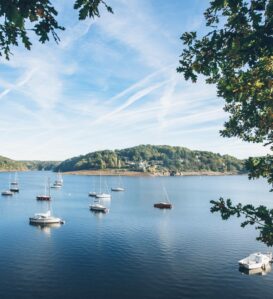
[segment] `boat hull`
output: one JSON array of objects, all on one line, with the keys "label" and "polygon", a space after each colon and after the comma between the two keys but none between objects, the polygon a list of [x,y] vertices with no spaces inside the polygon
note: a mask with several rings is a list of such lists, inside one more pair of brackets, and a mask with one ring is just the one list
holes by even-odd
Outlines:
[{"label": "boat hull", "polygon": [[87,194],[91,197],[96,197],[97,193],[93,192],[89,192],[91,193]]},{"label": "boat hull", "polygon": [[171,209],[172,207],[173,206],[169,203],[155,203],[154,206],[155,208],[164,209]]},{"label": "boat hull", "polygon": [[97,198],[106,199],[110,199],[111,197],[111,195],[110,194],[106,194],[102,193],[103,194],[96,194],[95,198],[96,197]]},{"label": "boat hull", "polygon": [[10,191],[13,192],[19,192],[19,189],[17,188],[10,188]]},{"label": "boat hull", "polygon": [[96,212],[101,212],[106,213],[108,209],[105,207],[94,205],[90,205],[90,210]]},{"label": "boat hull", "polygon": [[34,217],[30,217],[29,220],[30,223],[35,224],[39,224],[43,225],[50,224],[55,224],[57,223],[62,224],[65,222],[62,219],[53,217],[52,218],[44,219],[39,219]]},{"label": "boat hull", "polygon": [[111,188],[111,191],[118,192],[126,191],[124,190],[126,189],[119,187],[115,188]]},{"label": "boat hull", "polygon": [[44,201],[48,201],[52,198],[50,196],[42,195],[40,196],[36,196],[37,201],[38,200]]}]

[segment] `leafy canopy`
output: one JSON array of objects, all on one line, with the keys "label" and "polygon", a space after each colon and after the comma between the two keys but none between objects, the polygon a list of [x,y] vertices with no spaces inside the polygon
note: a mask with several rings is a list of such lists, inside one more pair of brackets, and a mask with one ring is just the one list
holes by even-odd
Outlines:
[{"label": "leafy canopy", "polygon": [[[33,32],[37,35],[38,39],[41,43],[44,43],[50,39],[50,33],[57,44],[60,40],[60,39],[57,33],[58,30],[64,30],[65,28],[58,23],[57,17],[58,13],[57,11],[49,0],[0,0],[0,56],[4,56],[8,60],[11,54],[11,46],[18,46],[20,42],[29,50],[30,50],[32,44],[28,33]],[[79,19],[83,20],[89,17],[91,18],[100,17],[99,7],[101,3],[109,12],[113,13],[112,8],[106,4],[106,2],[102,0],[76,0],[74,4],[74,9],[78,10],[79,14]]]},{"label": "leafy canopy", "polygon": [[[177,71],[183,73],[185,79],[196,82],[198,75],[205,75],[207,83],[216,85],[218,96],[225,99],[225,105],[224,110],[229,113],[229,119],[224,125],[224,129],[219,133],[225,137],[237,137],[247,142],[262,143],[273,151],[273,23],[273,0],[253,0],[249,1],[237,0],[215,0],[210,2],[210,7],[204,12],[208,33],[199,39],[196,32],[185,32],[181,38],[185,47],[182,52]],[[258,239],[272,246],[273,224],[273,212],[261,206],[257,208],[250,206],[232,206],[231,201],[225,202],[222,198],[218,201],[212,201],[212,212],[220,212],[223,219],[228,219],[231,215],[244,216],[251,221],[244,222],[244,225],[257,223],[261,235]],[[267,178],[269,184],[273,184],[273,156],[270,154],[264,157],[249,158],[246,163],[249,173],[249,178],[256,178],[263,177]],[[265,228],[261,228],[261,222]]]}]

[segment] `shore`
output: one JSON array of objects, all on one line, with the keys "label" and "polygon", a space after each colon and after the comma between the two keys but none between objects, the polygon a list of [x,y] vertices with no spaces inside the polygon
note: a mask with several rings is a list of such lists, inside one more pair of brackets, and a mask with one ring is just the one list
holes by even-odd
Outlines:
[{"label": "shore", "polygon": [[[106,176],[118,176],[116,175],[125,176],[170,176],[170,174],[164,173],[166,174],[160,173],[136,172],[137,171],[124,171],[114,170],[116,169],[111,170],[107,169],[109,170],[86,170],[74,171],[64,172],[61,174],[66,175],[86,175],[95,176],[99,175]],[[202,171],[200,172],[185,172],[173,175],[176,176],[221,176],[238,175],[238,173],[230,172],[223,172]]]}]

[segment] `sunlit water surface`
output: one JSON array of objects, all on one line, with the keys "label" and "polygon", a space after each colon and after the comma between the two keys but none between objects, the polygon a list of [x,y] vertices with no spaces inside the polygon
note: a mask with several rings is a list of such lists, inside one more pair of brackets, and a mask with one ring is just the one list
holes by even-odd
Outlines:
[{"label": "sunlit water surface", "polygon": [[[252,252],[268,250],[264,245],[256,241],[257,232],[252,228],[240,228],[238,218],[223,222],[218,215],[210,213],[210,200],[217,199],[221,196],[245,203],[264,204],[273,208],[273,197],[265,180],[249,181],[246,176],[194,177],[123,177],[123,183],[127,191],[112,194],[112,199],[104,203],[110,209],[108,214],[93,214],[88,207],[93,198],[88,197],[88,192],[93,191],[94,184],[98,185],[99,177],[65,175],[63,188],[59,190],[51,190],[53,198],[52,203],[53,214],[67,221],[63,226],[43,229],[29,224],[27,219],[37,212],[47,211],[47,203],[35,201],[36,195],[43,191],[45,178],[48,174],[54,181],[55,174],[48,172],[19,172],[20,193],[10,198],[0,197],[0,299],[62,298],[72,299],[127,298],[264,298],[273,298],[273,272],[266,275],[245,275],[238,271],[237,261]],[[153,204],[164,198],[162,186],[166,188],[173,206],[172,210],[160,210],[153,208]],[[8,187],[9,173],[0,173],[1,191]],[[109,187],[117,185],[117,177],[104,177]]]}]

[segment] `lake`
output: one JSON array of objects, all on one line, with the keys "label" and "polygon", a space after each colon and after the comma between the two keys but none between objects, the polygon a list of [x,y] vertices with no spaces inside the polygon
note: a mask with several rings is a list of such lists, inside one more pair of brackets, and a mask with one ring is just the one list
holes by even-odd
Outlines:
[{"label": "lake", "polygon": [[[257,233],[253,227],[241,229],[237,218],[222,222],[219,215],[210,213],[210,200],[217,199],[221,196],[232,198],[234,202],[261,204],[273,207],[273,197],[265,180],[248,181],[247,176],[187,177],[122,177],[126,192],[112,193],[112,199],[105,202],[110,212],[106,214],[92,213],[88,208],[93,199],[87,196],[95,183],[98,187],[98,177],[65,175],[63,188],[59,190],[51,189],[53,214],[62,218],[67,222],[59,227],[41,229],[28,223],[28,218],[35,213],[47,211],[47,202],[37,202],[36,196],[44,190],[45,176],[50,176],[52,182],[55,178],[55,174],[50,172],[26,172],[18,174],[20,187],[20,192],[11,198],[0,197],[0,299],[64,298],[68,299],[141,298],[252,298],[273,298],[273,271],[265,275],[246,275],[239,272],[237,261],[254,251],[268,251],[265,245],[255,240]],[[160,210],[153,208],[153,204],[164,198],[163,185],[166,189],[173,206],[173,210]],[[8,187],[9,173],[0,173],[0,186],[2,191]],[[117,177],[103,177],[110,188],[117,184]]]}]

